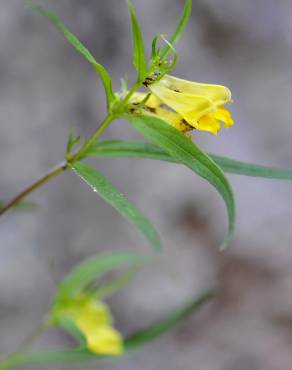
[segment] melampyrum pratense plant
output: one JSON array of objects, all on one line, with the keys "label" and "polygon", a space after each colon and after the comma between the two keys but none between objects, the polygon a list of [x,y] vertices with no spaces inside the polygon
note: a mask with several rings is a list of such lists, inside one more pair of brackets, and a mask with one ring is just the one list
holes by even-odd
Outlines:
[{"label": "melampyrum pratense plant", "polygon": [[[58,18],[39,5],[30,4],[32,8],[44,16],[64,35],[66,39],[91,65],[100,77],[106,95],[107,114],[91,136],[84,140],[70,133],[67,142],[65,160],[6,204],[1,203],[0,215],[14,208],[26,207],[23,200],[35,190],[67,170],[73,171],[95,192],[125,217],[143,233],[155,250],[160,250],[160,240],[157,232],[147,217],[109,182],[104,175],[84,162],[88,157],[126,157],[147,158],[171,162],[185,166],[209,182],[218,192],[225,202],[229,222],[225,239],[220,247],[224,248],[231,242],[235,221],[235,205],[232,189],[224,173],[292,180],[292,171],[284,170],[245,163],[203,152],[195,143],[196,137],[191,138],[189,132],[200,130],[217,135],[222,125],[226,128],[232,127],[234,122],[226,105],[232,101],[230,89],[223,86],[188,81],[175,77],[170,74],[178,59],[175,45],[181,36],[190,16],[192,0],[186,0],[182,15],[173,34],[168,38],[162,35],[157,35],[153,38],[150,58],[146,56],[141,30],[132,3],[128,0],[133,39],[133,60],[137,73],[136,82],[129,87],[123,79],[120,91],[113,91],[111,78],[105,67],[98,63],[94,57],[78,39],[64,26]],[[1,361],[0,370],[9,369],[22,364],[71,361],[83,361],[91,359],[102,359],[121,355],[152,340],[169,329],[179,321],[198,308],[212,296],[212,292],[206,292],[166,318],[125,338],[115,329],[110,312],[103,300],[128,283],[140,267],[145,264],[145,259],[133,253],[112,254],[94,256],[76,267],[59,285],[51,307],[36,332],[26,339],[15,352]],[[76,342],[75,348],[49,350],[42,352],[27,352],[29,346],[44,332],[55,326],[60,327],[72,336]],[[145,137],[146,141],[100,140],[100,136],[114,120],[121,118],[129,122],[132,127]],[[109,281],[100,280],[106,273],[126,265],[126,271]]]}]

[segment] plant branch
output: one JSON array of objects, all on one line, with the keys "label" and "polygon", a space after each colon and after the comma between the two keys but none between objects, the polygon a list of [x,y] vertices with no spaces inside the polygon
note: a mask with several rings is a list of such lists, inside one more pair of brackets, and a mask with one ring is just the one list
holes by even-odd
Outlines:
[{"label": "plant branch", "polygon": [[90,146],[94,144],[98,138],[115,118],[115,116],[111,114],[108,114],[101,124],[100,124],[98,128],[81,147],[77,151],[72,157],[68,159],[68,163],[72,164],[77,161],[81,159],[85,156],[86,156],[86,152],[90,147]]},{"label": "plant branch", "polygon": [[27,336],[19,346],[16,351],[0,362],[0,370],[7,370],[13,367],[17,364],[17,361],[23,354],[42,334],[48,330],[51,326],[50,322],[46,321],[43,321],[31,334]]},{"label": "plant branch", "polygon": [[52,324],[48,321],[43,321],[31,334],[27,336],[19,346],[15,352],[15,355],[17,352],[17,354],[22,352],[28,349],[41,335],[49,329],[51,328]]},{"label": "plant branch", "polygon": [[112,115],[108,115],[101,124],[96,131],[84,144],[73,156],[73,157],[66,162],[64,162],[59,165],[45,175],[43,176],[20,193],[0,209],[0,216],[7,212],[9,210],[14,207],[18,204],[25,198],[33,192],[48,182],[53,178],[57,176],[61,173],[65,171],[69,168],[68,164],[72,162],[72,164],[82,158],[82,157],[87,150],[97,139],[100,135],[108,126],[114,118]]},{"label": "plant branch", "polygon": [[72,156],[68,155],[67,161],[62,163],[35,182],[19,194],[0,209],[0,216],[18,204],[25,198],[40,187],[48,182],[53,178],[57,176],[61,173],[65,171],[73,164],[77,161],[82,159],[86,157],[86,153],[90,146],[94,144],[98,138],[110,124],[114,119],[121,115],[123,109],[126,105],[132,95],[140,86],[139,80],[132,88],[128,93],[124,99],[120,101],[114,113],[109,113],[105,118],[98,128],[85,142]]},{"label": "plant branch", "polygon": [[56,167],[45,175],[43,176],[27,188],[20,193],[3,207],[0,210],[0,216],[7,212],[9,210],[14,207],[30,194],[43,185],[53,178],[55,177],[67,169],[67,163],[63,163]]}]

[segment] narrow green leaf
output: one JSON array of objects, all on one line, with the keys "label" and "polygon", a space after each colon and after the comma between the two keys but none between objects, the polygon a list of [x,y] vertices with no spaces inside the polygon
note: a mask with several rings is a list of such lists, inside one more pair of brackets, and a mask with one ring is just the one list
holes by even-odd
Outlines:
[{"label": "narrow green leaf", "polygon": [[227,208],[229,222],[227,235],[221,248],[225,248],[230,242],[234,230],[235,218],[235,204],[232,190],[227,179],[222,171],[210,157],[202,151],[191,141],[185,137],[185,135],[165,122],[155,117],[145,116],[128,116],[127,118],[134,128],[145,136],[145,137],[159,146],[174,158],[188,167],[215,187],[224,200]]},{"label": "narrow green leaf", "polygon": [[79,41],[77,37],[68,30],[56,16],[48,11],[40,5],[31,3],[31,7],[36,11],[48,19],[64,36],[71,45],[88,61],[97,72],[102,80],[105,91],[107,98],[107,103],[109,108],[111,104],[115,99],[115,97],[112,88],[112,84],[111,77],[103,66],[97,62],[93,56],[85,46]]},{"label": "narrow green leaf", "polygon": [[180,322],[198,310],[214,296],[214,292],[209,292],[204,293],[198,298],[193,299],[193,300],[167,317],[162,319],[162,320],[151,326],[141,330],[126,338],[124,343],[126,350],[131,350],[135,349],[152,341],[157,338],[171,329]]},{"label": "narrow green leaf", "polygon": [[133,47],[134,55],[133,59],[138,75],[138,81],[141,82],[145,79],[147,71],[147,64],[143,39],[139,23],[135,13],[135,11],[132,3],[131,0],[128,0],[128,4],[131,20],[133,40]]},{"label": "narrow green leaf", "polygon": [[260,177],[273,179],[292,180],[292,170],[283,169],[279,168],[264,166],[255,164],[247,163],[231,159],[225,157],[212,154],[210,155],[213,159],[224,171],[229,173],[248,176],[255,177]]},{"label": "narrow green leaf", "polygon": [[125,217],[141,231],[150,242],[155,249],[159,250],[161,246],[158,234],[149,220],[137,209],[135,205],[128,201],[125,196],[121,193],[100,173],[98,171],[87,165],[79,162],[72,165],[73,170],[101,197],[121,214]]},{"label": "narrow green leaf", "polygon": [[[172,35],[169,41],[172,46],[174,46],[178,40],[179,40],[182,35],[190,16],[192,7],[192,0],[186,0],[185,5],[182,16],[181,17],[175,31]],[[168,56],[168,55],[171,51],[171,47],[167,44],[163,49],[161,53],[161,57],[164,58]]]},{"label": "narrow green leaf", "polygon": [[145,259],[138,255],[133,253],[113,253],[115,254],[99,255],[89,259],[76,267],[62,282],[59,286],[58,292],[58,296],[57,300],[60,299],[72,298],[87,286],[91,282],[99,278],[108,272],[113,269],[124,265],[128,265],[133,266],[143,263]]},{"label": "narrow green leaf", "polygon": [[174,158],[173,158],[158,146],[154,144],[145,142],[137,141],[110,140],[109,140],[99,141],[86,152],[86,156],[105,157],[137,157],[168,161],[169,162],[176,162]]},{"label": "narrow green leaf", "polygon": [[43,352],[27,353],[21,353],[13,355],[0,365],[0,370],[6,370],[20,366],[31,364],[43,364],[47,363],[70,362],[92,360],[98,357],[84,349],[66,349],[64,350],[59,350]]},{"label": "narrow green leaf", "polygon": [[[87,153],[88,156],[103,157],[123,157],[146,158],[165,161],[173,163],[179,163],[176,159],[172,157],[155,144],[137,141],[107,140],[96,143]],[[255,177],[284,180],[292,180],[292,170],[278,168],[248,163],[209,153],[208,154],[219,167],[226,173]]]}]

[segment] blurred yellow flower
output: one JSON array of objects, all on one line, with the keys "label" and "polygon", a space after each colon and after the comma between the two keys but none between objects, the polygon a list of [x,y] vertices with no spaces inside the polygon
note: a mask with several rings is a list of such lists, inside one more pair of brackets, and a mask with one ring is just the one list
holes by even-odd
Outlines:
[{"label": "blurred yellow flower", "polygon": [[[205,84],[187,81],[168,75],[166,75],[159,81],[147,86],[153,95],[147,101],[145,105],[145,110],[149,113],[155,114],[166,121],[171,125],[179,130],[184,132],[194,129],[202,130],[217,134],[221,127],[220,121],[227,128],[232,126],[234,122],[229,111],[225,107],[226,104],[231,102],[231,93],[228,88],[220,85]],[[142,101],[147,94],[137,93],[132,96],[132,102],[139,97]]]},{"label": "blurred yellow flower", "polygon": [[113,328],[113,322],[109,309],[105,304],[90,297],[80,297],[64,307],[59,313],[61,317],[72,320],[76,326],[85,337],[87,342],[87,346],[90,351],[97,354],[110,355],[119,355],[123,353],[123,340],[119,332]]}]

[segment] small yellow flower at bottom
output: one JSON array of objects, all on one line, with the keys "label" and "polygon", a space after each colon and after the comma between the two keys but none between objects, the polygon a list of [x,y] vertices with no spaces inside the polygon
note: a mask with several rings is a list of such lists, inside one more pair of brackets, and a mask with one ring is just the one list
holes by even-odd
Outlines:
[{"label": "small yellow flower at bottom", "polygon": [[[160,117],[179,130],[184,132],[196,129],[206,131],[217,134],[221,127],[222,121],[225,128],[231,127],[234,123],[230,113],[224,105],[231,102],[231,92],[226,86],[199,83],[183,80],[172,76],[166,75],[160,80],[147,86],[153,95],[147,101],[145,105],[146,111]],[[132,101],[140,96],[142,100],[147,94],[138,93],[132,96]]]},{"label": "small yellow flower at bottom", "polygon": [[81,296],[71,301],[57,311],[57,317],[71,320],[85,337],[88,350],[99,355],[121,355],[123,352],[123,339],[119,332],[113,327],[113,322],[112,317],[108,308],[103,302],[95,300],[92,296]]}]

